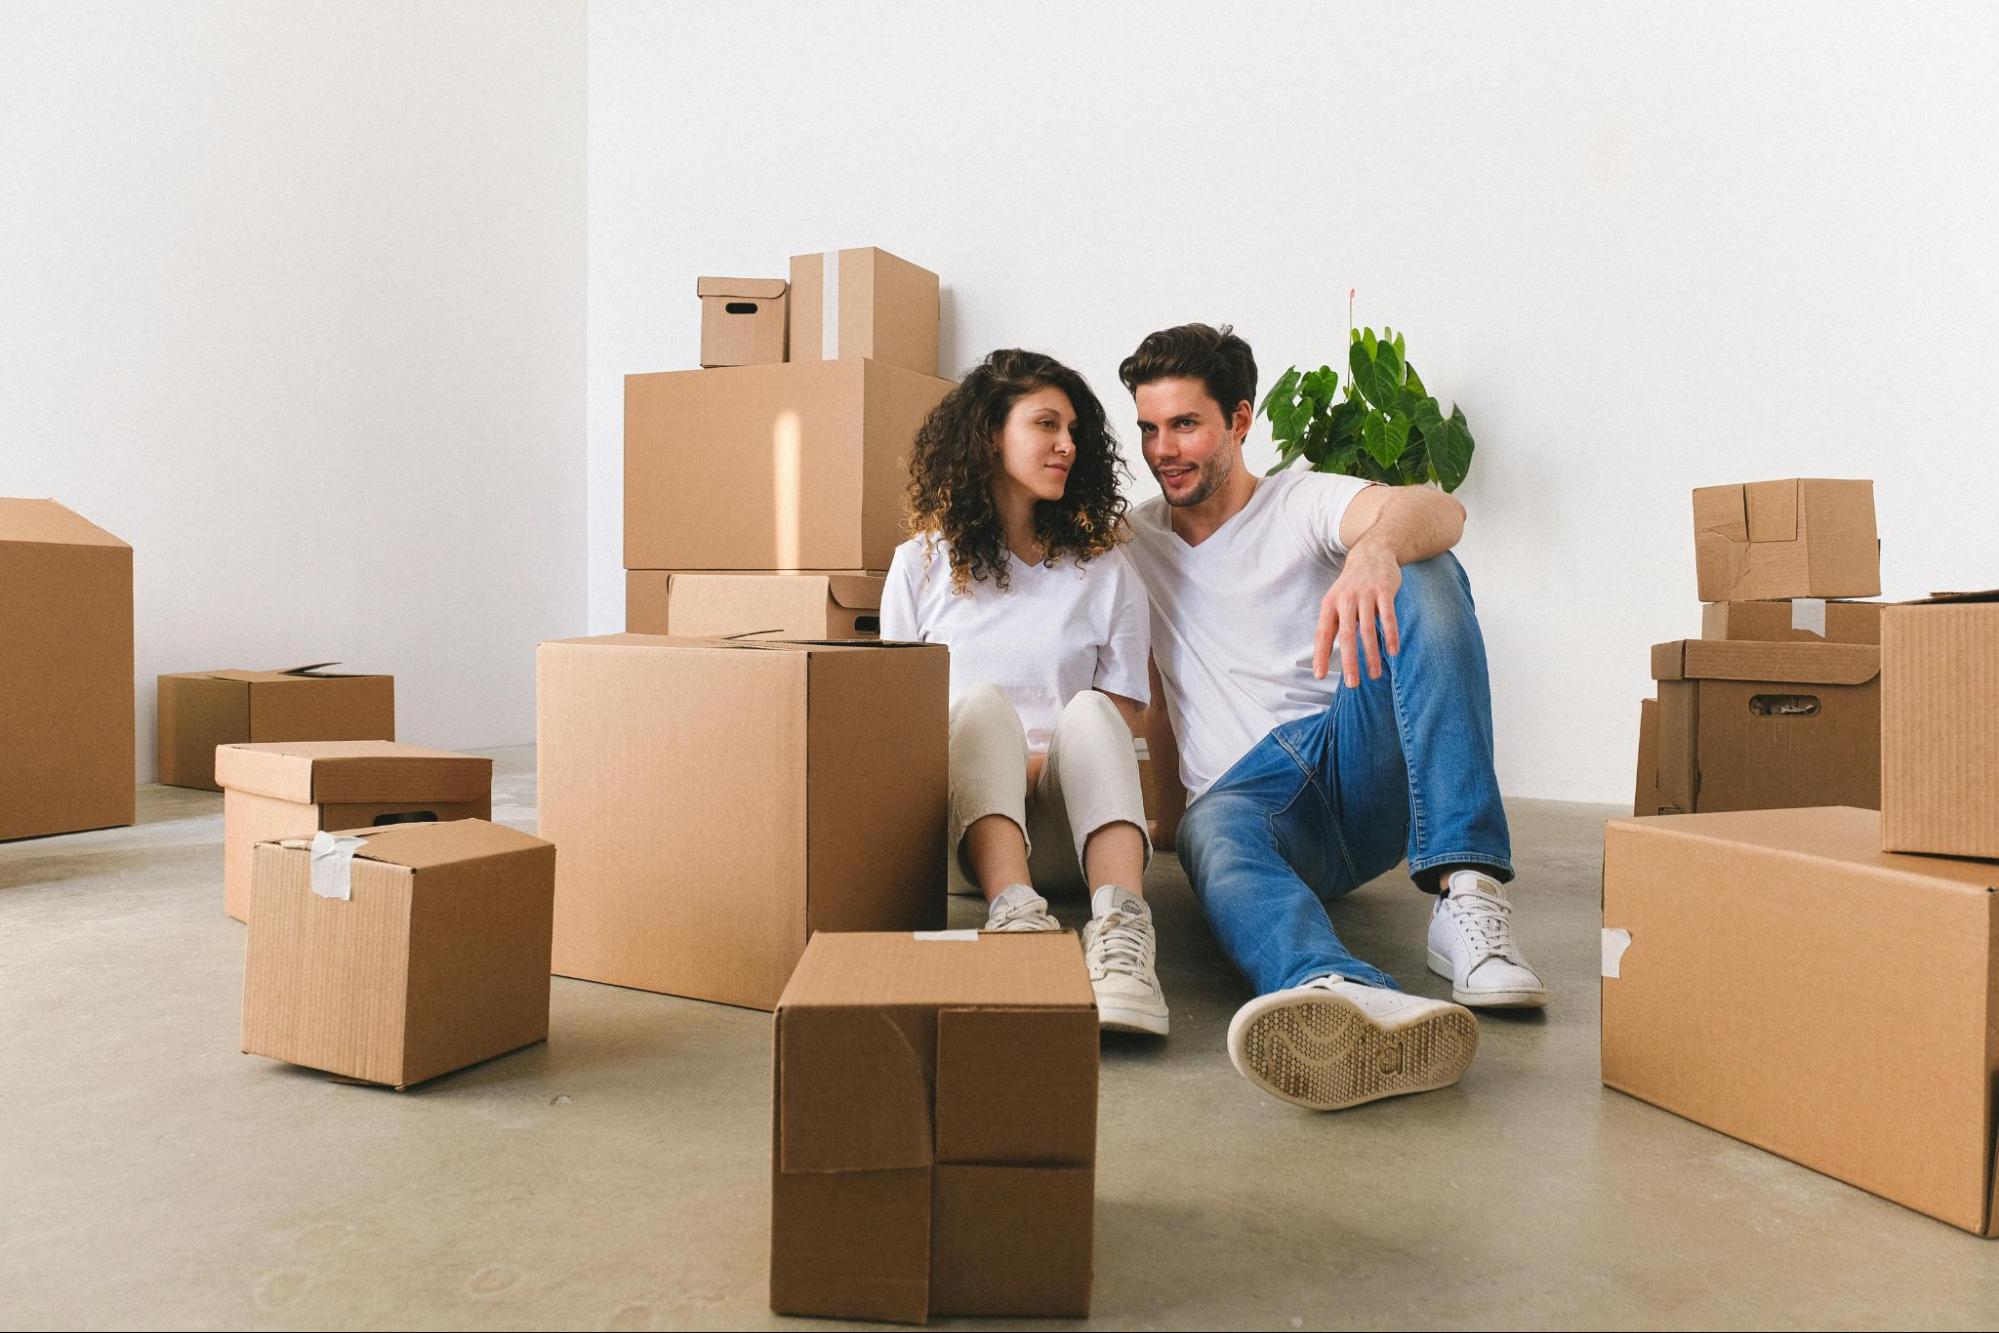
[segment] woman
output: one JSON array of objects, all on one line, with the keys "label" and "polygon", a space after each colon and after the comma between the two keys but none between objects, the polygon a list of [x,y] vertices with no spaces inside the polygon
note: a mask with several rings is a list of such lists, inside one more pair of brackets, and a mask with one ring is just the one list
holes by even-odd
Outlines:
[{"label": "woman", "polygon": [[912,446],[908,540],[896,549],[882,599],[882,637],[943,643],[950,646],[950,809],[954,883],[964,877],[989,900],[988,931],[1060,930],[1035,885],[1093,889],[1083,942],[1103,1027],[1166,1035],[1169,1015],[1156,977],[1153,920],[1141,892],[1149,852],[1132,738],[1148,699],[1149,613],[1142,588],[1120,548],[1126,504],[1118,485],[1123,468],[1100,403],[1080,375],[1045,355],[1019,350],[995,351],[930,413]]}]

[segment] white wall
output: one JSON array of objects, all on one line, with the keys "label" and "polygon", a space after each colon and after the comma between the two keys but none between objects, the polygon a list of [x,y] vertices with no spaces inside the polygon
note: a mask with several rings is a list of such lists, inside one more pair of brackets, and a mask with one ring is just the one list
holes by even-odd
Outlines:
[{"label": "white wall", "polygon": [[1696,484],[1803,474],[1876,477],[1888,595],[1999,581],[1987,399],[1998,334],[1999,104],[1988,93],[1999,27],[1991,6],[1488,5],[873,5],[840,11],[600,2],[590,10],[589,619],[599,631],[620,625],[620,375],[695,364],[697,274],[781,275],[789,253],[875,243],[935,269],[946,282],[946,361],[960,369],[995,345],[1033,345],[1072,361],[1127,420],[1114,366],[1146,330],[1191,319],[1234,322],[1266,372],[1343,355],[1350,286],[1361,323],[1402,327],[1428,386],[1463,405],[1481,446],[1464,497],[1474,516],[1464,545],[1492,651],[1502,781],[1511,795],[1629,801],[1637,699],[1649,691],[1647,644],[1697,632],[1688,492]]},{"label": "white wall", "polygon": [[457,747],[532,740],[534,642],[580,630],[584,620],[583,521],[585,11],[579,3],[131,3],[12,3],[0,12],[0,494],[56,497],[135,546],[141,777],[152,775],[152,678],[157,672],[343,659],[354,669],[395,672],[402,738]]}]

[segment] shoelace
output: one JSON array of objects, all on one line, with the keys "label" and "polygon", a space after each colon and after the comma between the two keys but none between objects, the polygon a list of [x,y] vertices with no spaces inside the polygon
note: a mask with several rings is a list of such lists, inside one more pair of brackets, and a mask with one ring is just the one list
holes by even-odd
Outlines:
[{"label": "shoelace", "polygon": [[1150,963],[1154,948],[1154,931],[1149,918],[1112,911],[1099,920],[1093,941],[1092,956],[1093,972],[1099,974],[1115,973],[1142,978]]},{"label": "shoelace", "polygon": [[1012,901],[997,917],[989,918],[986,929],[990,931],[1003,931],[1016,924],[1045,914],[1045,903],[1037,905],[1038,900]]},{"label": "shoelace", "polygon": [[1486,957],[1510,957],[1513,945],[1510,923],[1510,903],[1476,892],[1460,895],[1454,894],[1445,900],[1446,908],[1467,932],[1482,952],[1481,962]]}]

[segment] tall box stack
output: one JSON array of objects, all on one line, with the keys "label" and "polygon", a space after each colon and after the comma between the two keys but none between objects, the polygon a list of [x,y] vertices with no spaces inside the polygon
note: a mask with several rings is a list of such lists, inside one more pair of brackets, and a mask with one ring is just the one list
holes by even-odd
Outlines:
[{"label": "tall box stack", "polygon": [[[935,274],[880,250],[867,248],[793,257],[790,280],[703,279],[703,370],[629,375],[626,380],[625,531],[628,631],[686,635],[779,634],[816,637],[878,634],[862,625],[879,607],[879,579],[901,534],[909,446],[924,418],[952,386],[937,376],[940,285]],[[694,573],[711,581],[696,595],[679,582]],[[719,584],[746,575],[739,593]],[[782,591],[772,585],[795,579],[801,587]]]},{"label": "tall box stack", "polygon": [[1645,815],[1832,805],[1880,805],[1881,604],[1838,600],[1879,595],[1879,551],[1870,480],[1789,479],[1695,489],[1693,503],[1698,590],[1703,603],[1702,638],[1654,645],[1651,662],[1658,695],[1642,709],[1634,814]]}]

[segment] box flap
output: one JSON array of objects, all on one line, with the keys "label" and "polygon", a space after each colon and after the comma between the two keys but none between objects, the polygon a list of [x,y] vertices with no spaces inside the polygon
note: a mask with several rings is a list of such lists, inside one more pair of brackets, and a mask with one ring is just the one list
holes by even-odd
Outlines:
[{"label": "box flap", "polygon": [[1744,489],[1748,539],[1752,542],[1784,542],[1797,540],[1799,527],[1799,499],[1801,483],[1795,479],[1748,484]]},{"label": "box flap", "polygon": [[1733,543],[1749,540],[1749,528],[1744,487],[1740,485],[1697,487],[1692,492],[1696,534],[1712,534]]},{"label": "box flap", "polygon": [[1714,679],[1756,682],[1859,685],[1873,679],[1880,673],[1880,648],[1870,644],[1693,639],[1657,644],[1652,649],[1652,675],[1655,680]]},{"label": "box flap", "polygon": [[491,793],[492,759],[388,741],[340,740],[233,744],[218,747],[215,760],[218,785],[300,803],[402,803],[416,801],[460,802],[481,800]]},{"label": "box flap", "polygon": [[129,549],[128,544],[52,499],[0,498],[0,542],[94,546]]},{"label": "box flap", "polygon": [[880,610],[885,580],[883,575],[859,573],[855,574],[836,574],[827,576],[829,592],[835,603],[849,610]]},{"label": "box flap", "polygon": [[697,296],[701,298],[736,298],[748,300],[769,300],[784,296],[789,288],[788,279],[776,278],[700,277],[697,281]]},{"label": "box flap", "polygon": [[949,1008],[939,1011],[936,1077],[936,1158],[937,1162],[1037,1165],[1088,1165],[1095,1162],[1100,1028],[1096,1013],[1072,1007],[1043,1010]]},{"label": "box flap", "polygon": [[791,1004],[781,1000],[776,1014],[778,1169],[786,1173],[870,1171],[928,1167],[933,1160],[931,1068],[935,1013],[921,1006],[861,1005],[831,1007]]},{"label": "box flap", "polygon": [[1077,936],[1070,932],[1019,934],[984,933],[824,932],[813,935],[778,1005],[855,1006],[912,1004],[964,1008],[1094,1008],[1095,1000]]},{"label": "box flap", "polygon": [[355,858],[403,867],[416,871],[551,845],[541,839],[506,826],[483,820],[466,820],[400,824],[339,831],[338,836],[362,838],[365,844],[355,852]]}]

